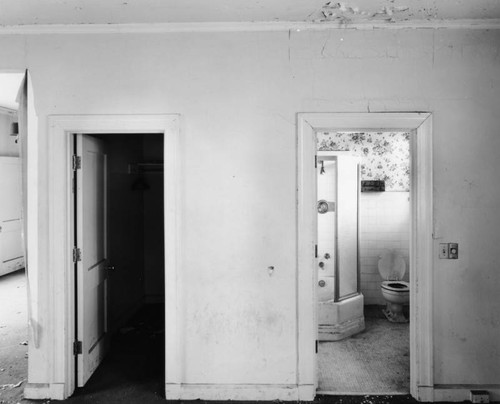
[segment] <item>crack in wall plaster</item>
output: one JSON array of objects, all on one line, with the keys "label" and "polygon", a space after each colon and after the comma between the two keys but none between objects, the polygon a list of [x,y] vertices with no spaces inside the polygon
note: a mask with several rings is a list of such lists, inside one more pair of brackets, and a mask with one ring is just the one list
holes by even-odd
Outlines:
[{"label": "crack in wall plaster", "polygon": [[434,69],[435,61],[435,31],[433,31],[432,34],[432,66]]},{"label": "crack in wall plaster", "polygon": [[288,32],[288,60],[290,63],[291,59],[291,29],[289,29]]},{"label": "crack in wall plaster", "polygon": [[328,35],[323,45],[321,52],[321,56],[324,57],[326,56],[324,54],[325,50],[325,49],[331,38],[331,35],[332,31],[329,31]]}]

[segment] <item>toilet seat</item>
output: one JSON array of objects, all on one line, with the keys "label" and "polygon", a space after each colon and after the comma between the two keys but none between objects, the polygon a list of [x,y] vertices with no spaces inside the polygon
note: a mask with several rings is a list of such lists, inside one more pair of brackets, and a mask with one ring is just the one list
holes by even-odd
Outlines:
[{"label": "toilet seat", "polygon": [[382,282],[381,285],[382,288],[388,291],[397,292],[409,292],[410,287],[408,282],[387,280]]}]

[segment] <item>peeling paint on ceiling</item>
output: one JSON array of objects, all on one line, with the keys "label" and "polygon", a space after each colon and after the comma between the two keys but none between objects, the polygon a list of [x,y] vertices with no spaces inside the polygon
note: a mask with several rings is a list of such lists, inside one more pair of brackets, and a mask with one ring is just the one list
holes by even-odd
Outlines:
[{"label": "peeling paint on ceiling", "polygon": [[394,0],[389,0],[366,3],[366,1],[361,0],[357,2],[345,2],[329,1],[322,6],[316,13],[310,16],[314,22],[336,21],[343,24],[352,23],[356,23],[364,21],[374,21],[397,22],[415,20],[472,19],[479,19],[496,18],[498,11],[495,6],[493,10],[485,5],[479,9],[474,9],[466,6],[459,0],[454,1],[453,3],[442,1],[437,1],[409,0],[397,2]]},{"label": "peeling paint on ceiling", "polygon": [[402,6],[386,5],[375,11],[367,10],[363,10],[359,7],[354,5],[348,5],[344,2],[338,2],[328,1],[322,8],[320,18],[314,20],[319,22],[326,21],[337,21],[344,24],[352,22],[358,22],[362,20],[383,20],[391,22],[409,20],[414,14],[410,13],[410,6]]},{"label": "peeling paint on ceiling", "polygon": [[447,20],[462,19],[500,19],[500,0],[357,0],[340,2],[320,0],[178,0],[92,0],[0,0],[0,25],[7,26],[47,24],[102,24],[218,22],[269,22],[273,21],[300,22],[308,22],[337,21],[342,23],[367,21]]}]

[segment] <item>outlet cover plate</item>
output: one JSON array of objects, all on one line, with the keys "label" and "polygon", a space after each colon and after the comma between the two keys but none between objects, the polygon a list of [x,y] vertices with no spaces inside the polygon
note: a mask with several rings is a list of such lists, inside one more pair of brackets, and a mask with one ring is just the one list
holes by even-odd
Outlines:
[{"label": "outlet cover plate", "polygon": [[458,259],[458,243],[449,243],[448,246],[448,258],[451,259]]}]

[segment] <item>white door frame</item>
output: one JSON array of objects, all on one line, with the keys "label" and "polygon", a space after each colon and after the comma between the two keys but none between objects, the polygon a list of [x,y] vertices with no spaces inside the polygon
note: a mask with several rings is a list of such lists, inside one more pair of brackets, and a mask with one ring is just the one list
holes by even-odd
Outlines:
[{"label": "white door frame", "polygon": [[75,305],[73,264],[72,259],[73,218],[71,184],[72,178],[71,161],[73,133],[164,133],[164,220],[165,242],[165,322],[166,326],[165,335],[166,350],[165,355],[165,380],[171,383],[179,383],[182,372],[180,357],[181,352],[179,318],[177,311],[180,302],[177,285],[180,273],[181,189],[180,130],[179,115],[102,115],[48,116],[49,143],[48,147],[49,157],[48,177],[49,181],[49,231],[50,243],[49,252],[50,284],[51,352],[52,370],[51,399],[64,399],[71,395],[75,388],[75,360],[72,347],[75,338],[74,327]]},{"label": "white door frame", "polygon": [[317,380],[317,358],[315,352],[317,329],[314,274],[314,247],[316,236],[315,216],[316,212],[315,175],[314,161],[316,153],[316,132],[336,130],[385,131],[403,130],[412,131],[410,152],[411,174],[410,285],[410,393],[417,400],[428,401],[432,398],[433,384],[432,297],[433,249],[432,136],[432,115],[428,113],[302,113],[297,115],[298,142],[297,156],[298,160],[297,183],[298,210],[297,215],[298,270],[297,275],[298,295],[298,363],[299,385],[304,386],[304,399],[310,399],[316,394]]}]

